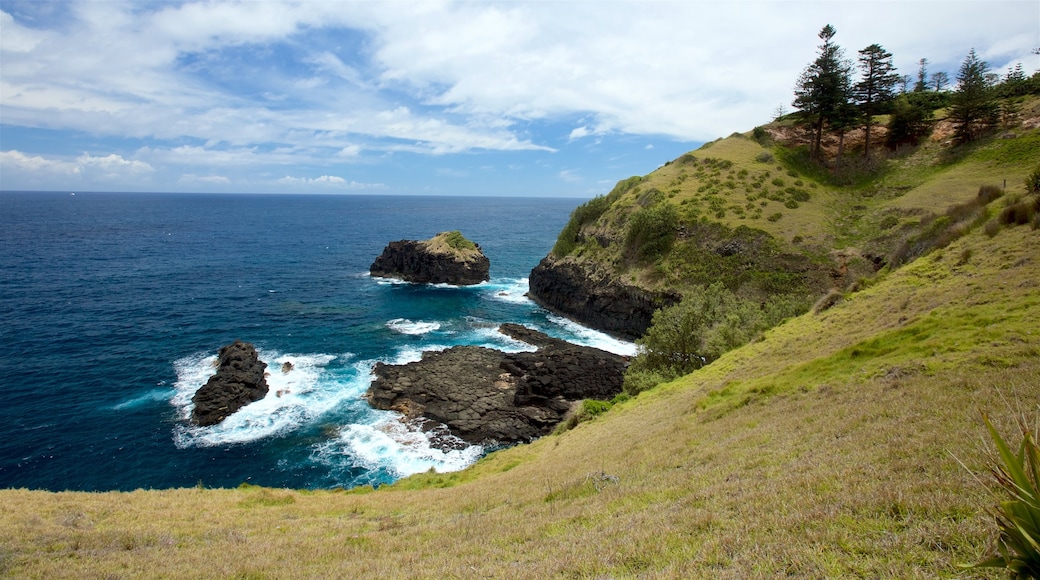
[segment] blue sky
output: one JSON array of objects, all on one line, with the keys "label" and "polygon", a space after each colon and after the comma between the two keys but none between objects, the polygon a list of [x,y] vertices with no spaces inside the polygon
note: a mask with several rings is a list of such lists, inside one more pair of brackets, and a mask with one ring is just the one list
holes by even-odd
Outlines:
[{"label": "blue sky", "polygon": [[372,2],[304,1],[192,2],[0,0],[0,190],[244,192],[568,196],[588,198],[606,192],[620,179],[649,172],[701,143],[769,121],[781,103],[789,112],[793,85],[800,71],[815,57],[818,29],[830,22],[848,56],[876,41],[893,53],[901,74],[916,74],[918,59],[928,58],[930,72],[946,71],[951,78],[971,47],[999,73],[1020,61],[1029,73],[1040,68],[1040,57],[1029,53],[1040,44],[1040,1],[629,2]]}]

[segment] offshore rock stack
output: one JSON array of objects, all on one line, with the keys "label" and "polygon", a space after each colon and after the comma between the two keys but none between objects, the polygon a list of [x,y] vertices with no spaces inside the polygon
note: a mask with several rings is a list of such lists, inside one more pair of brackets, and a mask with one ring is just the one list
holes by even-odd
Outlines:
[{"label": "offshore rock stack", "polygon": [[209,426],[217,424],[244,406],[265,397],[269,389],[265,376],[266,363],[259,360],[257,352],[253,345],[236,340],[234,343],[222,347],[219,352],[217,369],[204,386],[199,389],[192,398],[194,405],[190,422],[200,426]]},{"label": "offshore rock stack", "polygon": [[390,242],[370,267],[370,275],[377,277],[394,278],[416,283],[463,285],[473,285],[489,280],[490,262],[477,244],[465,239],[458,231],[440,233],[432,239],[423,241],[405,240]]}]

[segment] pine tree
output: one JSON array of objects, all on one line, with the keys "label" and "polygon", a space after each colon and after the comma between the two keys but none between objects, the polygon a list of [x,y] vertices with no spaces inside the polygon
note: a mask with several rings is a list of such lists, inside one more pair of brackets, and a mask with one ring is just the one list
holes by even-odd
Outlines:
[{"label": "pine tree", "polygon": [[944,72],[940,71],[932,74],[930,84],[932,85],[935,92],[941,92],[949,83],[948,75]]},{"label": "pine tree", "polygon": [[811,154],[813,158],[820,158],[823,129],[825,124],[838,122],[845,112],[845,108],[849,101],[849,77],[851,65],[844,57],[843,50],[832,40],[837,31],[829,24],[822,28],[818,36],[824,42],[819,47],[819,56],[801,74],[796,85],[793,106],[806,113],[814,124],[814,141]]},{"label": "pine tree", "polygon": [[951,99],[950,118],[958,125],[954,136],[961,143],[972,140],[998,119],[998,106],[991,82],[988,77],[989,69],[987,63],[979,59],[974,49],[971,50],[960,67],[957,77],[958,86]]},{"label": "pine tree", "polygon": [[892,62],[893,55],[877,44],[873,44],[859,51],[859,65],[862,76],[861,81],[855,85],[853,94],[857,102],[861,105],[865,123],[865,132],[864,155],[869,160],[871,137],[871,131],[873,124],[873,118],[877,105],[895,98],[895,90],[901,79],[895,72],[895,68]]},{"label": "pine tree", "polygon": [[921,58],[919,61],[919,67],[917,75],[917,81],[914,86],[913,92],[925,92],[928,88],[928,77],[926,68],[929,61],[925,58]]}]

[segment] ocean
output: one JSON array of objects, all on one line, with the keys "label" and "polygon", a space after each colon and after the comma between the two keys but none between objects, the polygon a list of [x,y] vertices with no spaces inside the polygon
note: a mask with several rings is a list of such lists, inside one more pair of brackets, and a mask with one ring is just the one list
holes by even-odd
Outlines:
[{"label": "ocean", "polygon": [[[477,445],[447,452],[432,448],[424,435],[392,412],[373,410],[363,399],[375,362],[403,363],[420,359],[421,352],[465,344],[512,350],[530,349],[496,332],[499,323],[518,322],[563,339],[621,353],[634,353],[634,347],[550,314],[526,298],[528,272],[547,254],[579,199],[438,197],[1,192],[0,209],[0,488],[94,491],[254,485],[310,489],[386,484],[416,472],[461,470],[489,451]],[[426,239],[445,230],[458,230],[481,246],[491,262],[491,282],[470,287],[410,284],[369,277],[367,268],[390,240]],[[214,427],[190,425],[191,397],[212,372],[218,348],[237,339],[253,343],[268,366],[270,393]],[[287,374],[279,369],[287,360],[294,368]]]}]

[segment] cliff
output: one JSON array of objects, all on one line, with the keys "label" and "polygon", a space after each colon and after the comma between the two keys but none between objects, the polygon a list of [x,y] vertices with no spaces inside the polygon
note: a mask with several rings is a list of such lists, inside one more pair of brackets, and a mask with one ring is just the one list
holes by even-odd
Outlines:
[{"label": "cliff", "polygon": [[490,262],[476,243],[468,240],[458,231],[443,232],[427,241],[405,240],[390,242],[370,267],[370,275],[377,277],[397,278],[408,282],[421,283],[464,285],[478,284],[490,279],[489,272]]}]

